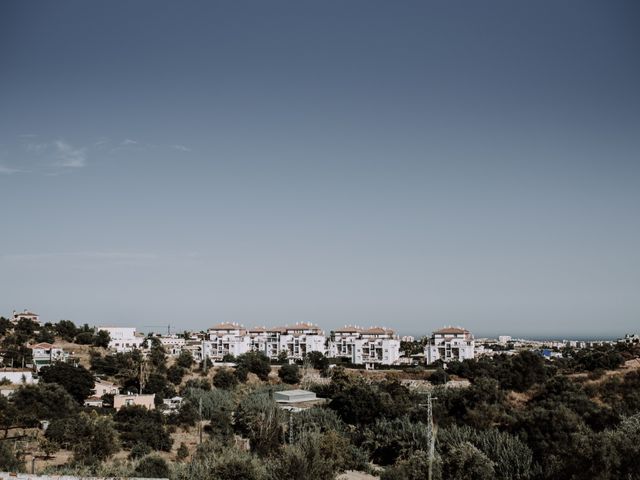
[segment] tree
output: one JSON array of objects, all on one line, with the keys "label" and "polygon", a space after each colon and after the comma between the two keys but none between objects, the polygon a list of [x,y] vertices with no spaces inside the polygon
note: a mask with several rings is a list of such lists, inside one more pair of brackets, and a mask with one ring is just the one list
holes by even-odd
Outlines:
[{"label": "tree", "polygon": [[13,329],[13,325],[11,321],[8,319],[2,316],[0,316],[0,336],[3,336]]},{"label": "tree", "polygon": [[269,465],[269,475],[272,480],[296,480],[300,479],[311,480],[333,480],[336,472],[334,460],[324,455],[320,446],[321,442],[321,435],[317,434],[308,434],[295,444],[286,446],[278,457]]},{"label": "tree", "polygon": [[181,383],[182,379],[186,373],[185,368],[181,367],[177,365],[173,365],[167,369],[167,379],[175,385],[179,385]]},{"label": "tree", "polygon": [[79,403],[83,403],[83,401],[91,395],[95,385],[94,377],[90,372],[80,365],[74,366],[67,363],[59,362],[49,366],[43,367],[40,372],[43,381],[47,383],[56,383],[60,385]]},{"label": "tree", "polygon": [[442,477],[448,480],[493,480],[495,477],[494,464],[489,458],[473,445],[468,442],[462,442],[462,443],[454,445],[443,455],[442,470]]},{"label": "tree", "polygon": [[[425,473],[429,468],[429,461],[428,454],[423,451],[416,451],[407,458],[400,461],[391,468],[386,469],[380,476],[380,480],[425,480]],[[434,479],[440,479],[439,462],[433,462],[435,473],[433,476]]]},{"label": "tree", "polygon": [[5,441],[0,441],[0,471],[9,472],[24,472],[24,462],[18,458],[10,444],[7,440],[3,440]]},{"label": "tree", "polygon": [[235,422],[234,426],[237,432],[250,439],[251,449],[262,455],[270,454],[280,446],[282,440],[283,434],[282,424],[284,419],[283,411],[267,393],[253,393],[243,398],[240,403],[235,413]]},{"label": "tree", "polygon": [[189,452],[188,448],[184,442],[182,442],[177,450],[176,454],[176,458],[178,461],[182,461],[188,458],[189,454]]},{"label": "tree", "polygon": [[222,368],[217,370],[217,371],[213,378],[213,385],[218,388],[229,390],[234,388],[238,383],[238,379],[234,373],[230,370],[226,368]]},{"label": "tree", "polygon": [[62,337],[65,341],[72,342],[77,334],[78,333],[76,325],[72,321],[68,320],[61,320],[54,326],[58,336]]},{"label": "tree", "polygon": [[110,341],[111,341],[109,332],[105,330],[98,330],[93,338],[93,345],[97,347],[108,348]]},{"label": "tree", "polygon": [[430,440],[427,426],[423,423],[413,421],[407,417],[390,420],[383,418],[376,419],[375,423],[366,429],[364,433],[364,441],[362,446],[371,453],[371,457],[374,462],[383,465],[391,465],[401,456],[407,457],[411,454],[418,450],[423,449],[429,444]]},{"label": "tree", "polygon": [[255,374],[263,381],[267,380],[271,370],[271,366],[268,358],[261,352],[249,352],[239,356],[237,359],[237,368],[245,367],[247,371]]},{"label": "tree", "polygon": [[156,455],[148,455],[139,461],[135,469],[134,474],[139,477],[152,478],[168,478],[170,475],[170,469],[168,463],[162,458]]},{"label": "tree", "polygon": [[127,448],[131,448],[137,443],[142,443],[147,445],[156,450],[170,451],[173,442],[164,425],[164,419],[161,413],[156,410],[151,411],[141,406],[129,406],[121,408],[115,415],[114,419],[116,423],[116,427],[119,432],[123,446]]},{"label": "tree", "polygon": [[194,361],[193,357],[190,351],[186,350],[182,350],[176,361],[176,364],[181,367],[185,369],[189,369],[193,366]]},{"label": "tree", "polygon": [[55,384],[38,384],[34,385],[25,385],[16,390],[11,398],[11,403],[17,411],[17,421],[25,426],[37,426],[41,420],[50,420],[56,418],[61,418],[76,414],[78,407],[77,403],[62,386]]},{"label": "tree", "polygon": [[74,459],[77,463],[88,464],[95,464],[108,458],[120,449],[118,437],[111,417],[98,415],[94,412],[88,413],[82,412],[78,415],[52,420],[45,434],[47,439],[63,448],[73,450],[74,454]]},{"label": "tree", "polygon": [[311,364],[314,368],[320,371],[320,372],[324,377],[328,373],[329,367],[329,359],[321,352],[316,351],[312,351],[307,354],[306,358]]},{"label": "tree", "polygon": [[296,384],[300,382],[301,376],[300,370],[298,366],[294,364],[285,364],[280,367],[278,373],[279,377],[284,383],[291,384]]}]

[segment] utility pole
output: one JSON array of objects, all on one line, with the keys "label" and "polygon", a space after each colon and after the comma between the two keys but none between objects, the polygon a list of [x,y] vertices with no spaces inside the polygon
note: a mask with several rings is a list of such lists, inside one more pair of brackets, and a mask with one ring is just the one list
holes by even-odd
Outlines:
[{"label": "utility pole", "polygon": [[428,421],[427,425],[428,431],[429,448],[428,455],[429,462],[428,475],[428,480],[432,480],[433,461],[434,457],[435,449],[434,447],[435,443],[435,432],[433,420],[432,404],[432,400],[437,399],[432,397],[430,390],[427,394],[427,409]]},{"label": "utility pole", "polygon": [[208,359],[206,353],[206,344],[204,338],[202,341],[202,345],[201,350],[202,348],[203,366],[203,370],[206,376],[207,372],[207,361]]},{"label": "utility pole", "polygon": [[199,443],[202,444],[203,439],[203,435],[202,414],[202,396],[200,396],[199,401]]}]

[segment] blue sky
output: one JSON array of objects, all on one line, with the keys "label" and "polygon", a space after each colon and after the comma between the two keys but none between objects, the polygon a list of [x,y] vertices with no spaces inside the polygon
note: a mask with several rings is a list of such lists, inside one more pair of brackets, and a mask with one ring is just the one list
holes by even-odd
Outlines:
[{"label": "blue sky", "polygon": [[30,307],[52,322],[67,317],[79,323],[202,328],[222,320],[266,326],[311,320],[328,330],[345,324],[382,325],[417,335],[448,324],[465,326],[477,333],[548,336],[616,335],[639,329],[640,311],[640,8],[636,2],[547,1],[429,2],[328,1],[318,2],[4,1],[0,6],[0,215],[0,312]]}]

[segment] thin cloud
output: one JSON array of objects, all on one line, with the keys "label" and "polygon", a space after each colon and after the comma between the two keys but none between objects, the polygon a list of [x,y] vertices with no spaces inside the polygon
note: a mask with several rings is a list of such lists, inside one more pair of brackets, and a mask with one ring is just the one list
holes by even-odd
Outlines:
[{"label": "thin cloud", "polygon": [[0,165],[0,175],[11,175],[17,173],[21,173],[25,171],[23,171],[18,169],[12,168],[2,165]]},{"label": "thin cloud", "polygon": [[122,147],[123,146],[137,145],[140,142],[134,141],[136,140],[128,139],[128,138],[121,142]]},{"label": "thin cloud", "polygon": [[108,252],[53,252],[51,253],[15,254],[2,255],[1,259],[11,261],[36,261],[62,259],[75,258],[79,259],[100,260],[108,261],[135,260],[154,260],[158,258],[158,254],[152,253]]},{"label": "thin cloud", "polygon": [[189,148],[183,145],[182,145],[177,144],[172,146],[173,149],[185,152],[190,152],[193,151]]},{"label": "thin cloud", "polygon": [[80,168],[85,166],[87,157],[85,148],[76,148],[69,144],[61,140],[57,140],[53,143],[56,149],[56,155],[59,161],[56,165],[61,167],[76,168]]}]

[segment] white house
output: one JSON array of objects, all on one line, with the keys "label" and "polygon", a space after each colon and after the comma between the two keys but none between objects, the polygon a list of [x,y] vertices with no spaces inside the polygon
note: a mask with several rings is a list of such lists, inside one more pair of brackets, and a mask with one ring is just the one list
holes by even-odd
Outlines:
[{"label": "white house", "polygon": [[43,367],[48,366],[59,361],[66,362],[70,355],[61,348],[49,343],[44,342],[29,346],[32,351],[33,364],[37,372]]},{"label": "white house", "polygon": [[109,348],[118,352],[124,353],[125,352],[129,352],[135,349],[140,349],[145,339],[143,335],[136,333],[136,327],[122,327],[108,326],[104,327],[102,326],[97,329],[109,332],[110,337]]},{"label": "white house", "polygon": [[347,326],[332,332],[329,342],[328,355],[332,357],[340,357],[349,359],[352,363],[366,366],[371,369],[375,364],[383,365],[393,365],[399,363],[400,355],[400,341],[393,330],[379,327],[374,327],[366,329],[351,326]]},{"label": "white house", "polygon": [[427,364],[431,364],[439,360],[446,362],[453,361],[461,361],[467,359],[474,359],[475,349],[475,341],[473,335],[468,330],[458,327],[446,327],[433,332],[425,347],[425,359]]},{"label": "white house", "polygon": [[170,336],[163,336],[157,337],[168,355],[175,356],[179,355],[184,347],[186,346],[186,340],[184,337],[180,337],[176,335]]},{"label": "white house", "polygon": [[39,323],[39,315],[30,311],[26,309],[22,312],[17,312],[14,310],[12,315],[12,319],[11,320],[14,324],[19,322],[22,319],[31,320],[37,323]]},{"label": "white house", "polygon": [[92,396],[99,398],[106,394],[111,394],[115,395],[119,393],[119,387],[113,383],[102,380],[96,380]]}]

